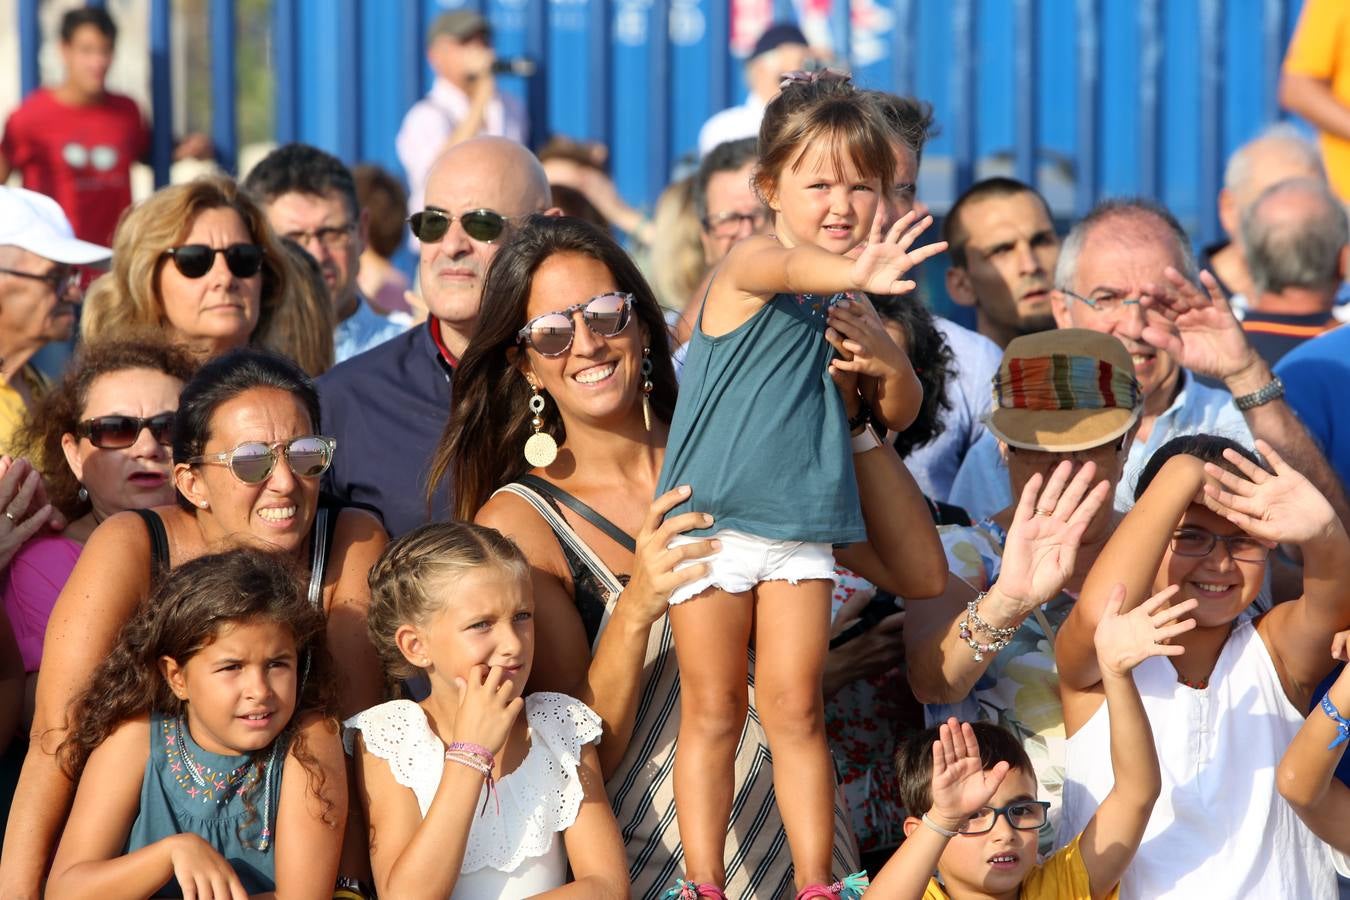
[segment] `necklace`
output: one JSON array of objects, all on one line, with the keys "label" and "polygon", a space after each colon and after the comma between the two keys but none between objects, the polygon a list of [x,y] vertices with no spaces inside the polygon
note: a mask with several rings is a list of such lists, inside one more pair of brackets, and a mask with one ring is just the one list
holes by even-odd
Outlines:
[{"label": "necklace", "polygon": [[[179,784],[189,796],[196,800],[199,795],[204,803],[214,799],[219,807],[232,797],[253,789],[259,782],[263,783],[262,831],[257,849],[265,852],[270,844],[270,829],[272,796],[270,774],[277,760],[281,742],[274,739],[271,752],[265,763],[249,759],[229,772],[214,772],[211,768],[200,766],[190,753],[183,736],[187,727],[181,714],[175,722],[176,733],[170,740],[181,762],[170,761],[170,768]],[[166,720],[164,729],[171,727]],[[196,787],[188,787],[189,780]]]},{"label": "necklace", "polygon": [[1205,690],[1209,685],[1209,677],[1204,677],[1194,681],[1189,680],[1183,677],[1178,672],[1177,681],[1185,686],[1195,690]]}]

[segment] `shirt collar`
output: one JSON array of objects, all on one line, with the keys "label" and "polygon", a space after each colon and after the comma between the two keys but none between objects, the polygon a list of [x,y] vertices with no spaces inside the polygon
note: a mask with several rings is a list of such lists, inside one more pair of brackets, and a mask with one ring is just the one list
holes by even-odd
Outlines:
[{"label": "shirt collar", "polygon": [[430,339],[426,344],[428,351],[442,368],[448,378],[452,376],[455,368],[460,360],[446,348],[438,327],[438,320],[433,316],[427,316],[425,332]]}]

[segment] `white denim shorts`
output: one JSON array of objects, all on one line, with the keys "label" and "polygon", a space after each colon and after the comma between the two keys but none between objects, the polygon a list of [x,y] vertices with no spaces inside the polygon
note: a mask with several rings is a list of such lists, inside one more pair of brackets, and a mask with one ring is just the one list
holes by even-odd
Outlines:
[{"label": "white denim shorts", "polygon": [[783,580],[794,584],[808,579],[832,579],[835,565],[832,544],[774,540],[728,529],[704,538],[678,535],[669,543],[670,549],[698,541],[715,539],[721,541],[723,547],[711,556],[687,560],[676,565],[676,571],[687,566],[705,562],[710,564],[710,573],[678,588],[669,598],[669,605],[676,605],[692,598],[712,585],[730,593],[745,593],[762,581]]}]

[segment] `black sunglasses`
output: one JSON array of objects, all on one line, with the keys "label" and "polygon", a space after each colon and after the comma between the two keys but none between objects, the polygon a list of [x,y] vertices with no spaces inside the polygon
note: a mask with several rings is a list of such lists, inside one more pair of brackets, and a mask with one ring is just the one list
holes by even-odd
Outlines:
[{"label": "black sunglasses", "polygon": [[477,209],[466,212],[456,217],[440,209],[430,207],[412,215],[408,220],[415,236],[422,242],[434,243],[443,239],[454,220],[458,218],[466,234],[474,240],[484,243],[491,243],[500,237],[509,219],[490,209]]},{"label": "black sunglasses", "polygon": [[202,244],[190,244],[166,249],[163,254],[172,258],[177,269],[185,277],[193,279],[205,276],[213,267],[216,254],[223,254],[230,272],[238,278],[249,278],[257,275],[261,267],[263,256],[262,249],[256,245],[240,243],[223,248],[215,248]]},{"label": "black sunglasses", "polygon": [[93,446],[100,449],[124,449],[134,445],[142,429],[149,429],[152,438],[161,445],[171,445],[175,413],[163,412],[146,418],[124,415],[109,415],[92,418],[79,423],[76,430],[77,434],[88,439]]}]

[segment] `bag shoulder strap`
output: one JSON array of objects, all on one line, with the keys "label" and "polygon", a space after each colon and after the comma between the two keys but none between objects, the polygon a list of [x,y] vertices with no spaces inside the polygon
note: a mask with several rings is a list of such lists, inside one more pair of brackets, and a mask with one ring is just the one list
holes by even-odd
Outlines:
[{"label": "bag shoulder strap", "polygon": [[311,572],[307,592],[308,601],[316,610],[323,611],[323,578],[328,551],[335,528],[338,511],[321,504],[317,509],[312,531],[311,562]]},{"label": "bag shoulder strap", "polygon": [[151,584],[156,583],[159,579],[170,567],[170,560],[167,533],[162,520],[159,515],[150,509],[137,509],[133,511],[144,521],[149,534],[151,554],[150,565]]},{"label": "bag shoulder strap", "polygon": [[605,620],[607,620],[616,598],[623,588],[624,584],[575,532],[567,521],[546,497],[525,484],[514,482],[499,489],[493,494],[505,492],[516,495],[531,505],[550,527],[559,543],[565,550],[569,550],[599,579],[607,594]]},{"label": "bag shoulder strap", "polygon": [[549,496],[566,506],[605,534],[632,554],[636,552],[636,540],[592,508],[568,492],[535,475],[527,474],[518,478],[518,483],[523,484],[542,494]]}]

